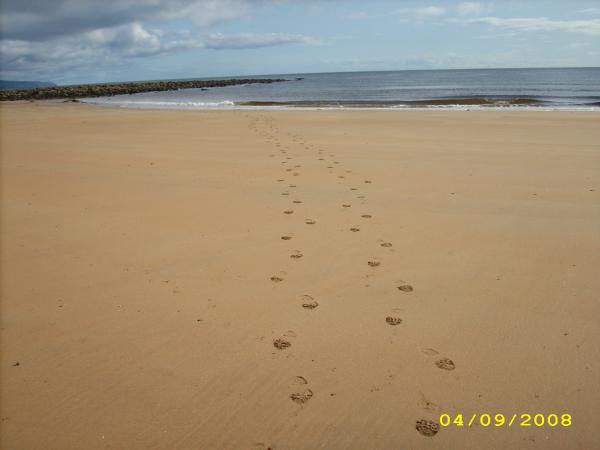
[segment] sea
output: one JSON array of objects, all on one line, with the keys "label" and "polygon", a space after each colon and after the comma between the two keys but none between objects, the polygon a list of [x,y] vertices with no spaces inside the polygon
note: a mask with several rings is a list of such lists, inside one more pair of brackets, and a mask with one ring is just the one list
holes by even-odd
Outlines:
[{"label": "sea", "polygon": [[533,68],[525,69],[416,70],[263,75],[252,77],[245,76],[240,78],[283,78],[288,81],[265,84],[251,84],[211,88],[207,90],[191,89],[84,99],[85,102],[114,107],[163,109],[389,109],[397,110],[436,109],[464,110],[479,109],[600,111],[600,68]]}]

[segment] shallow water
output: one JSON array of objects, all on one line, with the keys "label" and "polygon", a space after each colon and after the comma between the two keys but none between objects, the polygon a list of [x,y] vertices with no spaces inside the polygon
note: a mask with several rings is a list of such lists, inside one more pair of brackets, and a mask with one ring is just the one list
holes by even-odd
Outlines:
[{"label": "shallow water", "polygon": [[115,106],[135,108],[187,109],[276,108],[374,108],[397,109],[430,108],[460,109],[471,108],[494,108],[580,110],[600,111],[600,68],[568,68],[564,69],[495,69],[394,71],[384,72],[361,72],[273,75],[259,76],[258,78],[285,78],[291,81],[278,83],[230,86],[205,90],[196,89],[162,92],[155,92],[90,99],[85,99],[86,102]]}]

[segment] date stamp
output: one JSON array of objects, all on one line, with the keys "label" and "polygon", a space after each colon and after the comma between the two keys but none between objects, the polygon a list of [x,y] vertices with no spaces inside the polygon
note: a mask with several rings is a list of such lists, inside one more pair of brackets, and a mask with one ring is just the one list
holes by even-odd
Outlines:
[{"label": "date stamp", "polygon": [[475,413],[470,415],[458,414],[454,415],[446,414],[441,414],[439,420],[441,426],[446,427],[469,428],[479,426],[486,428],[489,427],[494,427],[498,428],[503,427],[570,427],[573,422],[572,415],[567,413],[560,414],[552,413],[548,414],[536,413],[527,413],[507,415],[500,413],[495,414],[483,413],[479,414]]}]

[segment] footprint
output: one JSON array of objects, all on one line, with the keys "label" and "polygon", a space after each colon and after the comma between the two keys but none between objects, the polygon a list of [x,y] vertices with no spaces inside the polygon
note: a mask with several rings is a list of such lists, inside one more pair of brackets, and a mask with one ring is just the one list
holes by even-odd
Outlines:
[{"label": "footprint", "polygon": [[270,280],[277,283],[283,281],[283,278],[282,278],[278,276],[274,276],[270,277]]},{"label": "footprint", "polygon": [[369,260],[367,264],[371,267],[377,267],[381,265],[381,262],[377,260]]},{"label": "footprint", "polygon": [[313,396],[314,395],[312,390],[311,389],[307,389],[302,392],[300,392],[294,393],[290,395],[291,400],[297,403],[302,404],[303,404],[309,401]]},{"label": "footprint", "polygon": [[293,203],[297,204],[301,204],[303,202],[300,200],[293,200]]},{"label": "footprint", "polygon": [[434,356],[439,354],[439,352],[432,348],[427,348],[422,350],[422,353],[429,356]]},{"label": "footprint", "polygon": [[393,326],[398,325],[402,323],[402,319],[398,317],[388,316],[386,317],[386,321],[388,324]]},{"label": "footprint", "polygon": [[302,295],[302,299],[303,303],[302,302],[302,307],[306,309],[314,309],[318,307],[318,302],[316,302],[312,296],[305,294],[306,295]]},{"label": "footprint", "polygon": [[355,191],[359,189],[354,187],[349,189],[352,191]]},{"label": "footprint", "polygon": [[438,368],[449,371],[454,370],[456,367],[454,363],[451,359],[447,358],[444,357],[436,361],[435,364]]},{"label": "footprint", "polygon": [[379,245],[382,247],[388,248],[392,247],[392,243],[388,242],[384,242]]},{"label": "footprint", "polygon": [[414,290],[412,286],[410,285],[400,285],[402,286],[398,286],[397,289],[404,292],[411,292]]},{"label": "footprint", "polygon": [[277,179],[277,182],[282,182],[286,180],[283,179]]},{"label": "footprint", "polygon": [[282,236],[281,239],[284,240],[290,240],[293,238],[290,236]]},{"label": "footprint", "polygon": [[285,209],[284,214],[289,214],[287,215],[292,214],[293,214],[294,211],[292,210],[286,210]]},{"label": "footprint", "polygon": [[306,219],[305,223],[309,225],[317,224],[316,223],[316,221],[312,219]]},{"label": "footprint", "polygon": [[343,175],[341,175],[339,176],[337,177],[341,179],[345,178]]},{"label": "footprint", "polygon": [[308,384],[308,382],[305,377],[301,376],[296,376],[295,379],[295,384],[298,385],[304,385]]},{"label": "footprint", "polygon": [[351,207],[351,205],[349,204],[342,204],[342,207],[347,208]]},{"label": "footprint", "polygon": [[280,194],[285,196],[289,195],[289,192],[285,191],[287,192],[283,192]]},{"label": "footprint", "polygon": [[277,339],[273,341],[273,343],[274,347],[280,350],[283,350],[289,348],[291,345],[292,344],[288,341],[281,339]]},{"label": "footprint", "polygon": [[369,180],[365,180],[364,183],[369,184],[371,184],[373,182]]},{"label": "footprint", "polygon": [[293,184],[290,184],[289,187],[292,188],[296,188],[297,186]]},{"label": "footprint", "polygon": [[368,219],[372,218],[372,216],[368,214],[364,214],[360,216],[363,218]]},{"label": "footprint", "polygon": [[438,433],[440,427],[437,423],[430,420],[422,419],[416,421],[416,430],[424,436],[431,437]]},{"label": "footprint", "polygon": [[356,232],[360,231],[360,228],[356,227],[353,227],[349,229],[351,230],[349,231]]},{"label": "footprint", "polygon": [[302,258],[303,256],[303,255],[299,250],[295,250],[291,253],[290,257],[296,259]]},{"label": "footprint", "polygon": [[294,172],[293,175],[294,176],[299,176],[299,173],[298,172]]}]

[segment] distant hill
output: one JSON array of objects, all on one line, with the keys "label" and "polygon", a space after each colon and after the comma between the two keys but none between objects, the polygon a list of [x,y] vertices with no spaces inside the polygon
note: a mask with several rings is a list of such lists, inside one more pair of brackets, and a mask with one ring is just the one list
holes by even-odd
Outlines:
[{"label": "distant hill", "polygon": [[46,87],[53,87],[57,85],[51,82],[37,81],[14,81],[0,80],[0,90],[30,89]]}]

